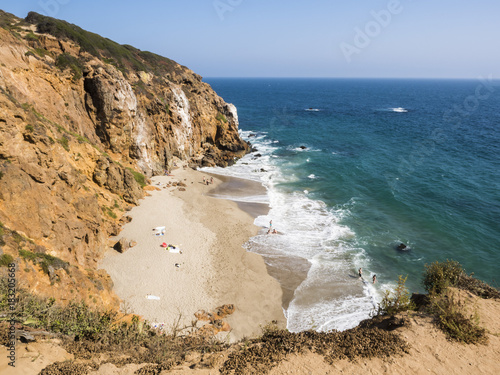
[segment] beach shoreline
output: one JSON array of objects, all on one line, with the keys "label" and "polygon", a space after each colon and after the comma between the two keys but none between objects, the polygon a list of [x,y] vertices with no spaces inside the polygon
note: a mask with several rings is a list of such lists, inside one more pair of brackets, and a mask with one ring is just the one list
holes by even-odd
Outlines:
[{"label": "beach shoreline", "polygon": [[[242,209],[237,202],[213,197],[209,194],[227,179],[214,175],[214,183],[210,185],[203,184],[203,178],[209,174],[182,167],[173,171],[173,176],[158,176],[152,178],[153,191],[126,215],[132,216],[132,221],[124,225],[120,234],[111,240],[115,242],[122,238],[138,244],[121,254],[110,248],[99,265],[110,274],[114,284],[114,290],[123,302],[122,311],[140,315],[149,322],[163,324],[167,329],[176,323],[180,327],[189,326],[195,318],[194,313],[200,310],[213,311],[216,307],[226,304],[233,304],[236,311],[225,319],[232,329],[229,333],[223,332],[219,334],[230,342],[259,335],[263,326],[275,320],[280,327],[285,327],[286,323],[282,307],[282,290],[277,280],[270,276],[263,258],[259,255],[245,250],[242,245],[260,230],[253,224],[255,215],[262,211],[263,207]],[[163,242],[176,245],[183,253],[171,253],[160,246]],[[156,236],[152,229],[165,226],[165,235]],[[173,182],[182,182],[186,187],[173,186],[166,187]]]}]

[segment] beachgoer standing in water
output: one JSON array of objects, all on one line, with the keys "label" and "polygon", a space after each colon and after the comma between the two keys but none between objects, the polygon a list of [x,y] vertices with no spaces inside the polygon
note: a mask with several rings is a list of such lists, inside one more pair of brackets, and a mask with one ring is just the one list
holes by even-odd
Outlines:
[{"label": "beachgoer standing in water", "polygon": [[362,278],[362,268],[359,268],[358,272],[359,278]]},{"label": "beachgoer standing in water", "polygon": [[272,228],[272,220],[270,220],[269,224],[269,228]]},{"label": "beachgoer standing in water", "polygon": [[374,281],[371,283],[375,284],[376,282],[376,275],[373,275],[372,280]]}]

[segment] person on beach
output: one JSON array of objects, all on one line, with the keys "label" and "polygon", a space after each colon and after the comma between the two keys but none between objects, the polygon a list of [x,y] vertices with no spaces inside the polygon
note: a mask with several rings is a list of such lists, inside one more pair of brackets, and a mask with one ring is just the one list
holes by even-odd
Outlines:
[{"label": "person on beach", "polygon": [[211,177],[210,180],[210,184],[213,184],[213,177]]},{"label": "person on beach", "polygon": [[270,220],[269,224],[269,228],[272,228],[272,220]]},{"label": "person on beach", "polygon": [[278,233],[276,229],[273,229],[272,234],[278,234]]},{"label": "person on beach", "polygon": [[373,280],[372,283],[375,284],[376,282],[376,275],[373,275],[372,280]]},{"label": "person on beach", "polygon": [[203,184],[206,184],[206,179],[204,175],[203,178]]},{"label": "person on beach", "polygon": [[362,278],[362,268],[359,268],[358,272],[359,278]]},{"label": "person on beach", "polygon": [[272,234],[272,233],[271,229],[268,229],[267,234]]}]

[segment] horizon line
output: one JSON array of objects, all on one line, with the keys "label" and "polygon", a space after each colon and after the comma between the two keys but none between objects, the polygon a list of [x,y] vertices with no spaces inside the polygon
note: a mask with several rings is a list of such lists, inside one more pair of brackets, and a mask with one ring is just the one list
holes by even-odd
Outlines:
[{"label": "horizon line", "polygon": [[[372,79],[376,80],[377,79],[384,80],[388,79],[401,80],[476,80],[483,77],[480,76],[476,77],[336,77],[326,76],[322,77],[314,76],[273,76],[202,76],[203,79],[208,78],[212,79],[214,78],[221,79],[219,78],[238,79]],[[500,79],[500,78],[494,78],[490,78],[495,81]]]}]

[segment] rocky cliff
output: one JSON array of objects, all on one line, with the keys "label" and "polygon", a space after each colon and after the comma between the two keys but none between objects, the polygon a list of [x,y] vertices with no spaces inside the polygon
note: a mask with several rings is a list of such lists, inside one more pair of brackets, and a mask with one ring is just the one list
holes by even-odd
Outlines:
[{"label": "rocky cliff", "polygon": [[111,283],[106,273],[95,271],[97,262],[106,248],[109,236],[119,231],[120,217],[145,194],[142,188],[149,177],[171,168],[176,158],[190,162],[190,166],[205,165],[228,165],[248,151],[248,145],[238,136],[238,121],[235,107],[226,103],[197,74],[169,59],[125,45],[121,45],[60,20],[31,13],[23,20],[0,10],[0,254],[3,264],[15,259],[18,264],[18,277],[26,286],[43,294],[69,299],[79,297],[96,304],[116,305],[116,299],[111,292]]}]

